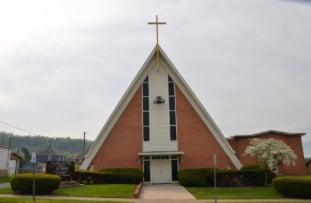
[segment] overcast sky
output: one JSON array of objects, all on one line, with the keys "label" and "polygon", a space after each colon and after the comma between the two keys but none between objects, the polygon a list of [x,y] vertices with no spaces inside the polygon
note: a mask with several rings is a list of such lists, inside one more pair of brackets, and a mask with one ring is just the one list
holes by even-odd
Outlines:
[{"label": "overcast sky", "polygon": [[[305,140],[311,140],[311,1],[305,0],[192,0],[106,1],[53,0],[0,1],[0,121],[7,122],[41,135],[49,136],[81,138],[84,130],[88,132],[87,139],[94,139],[117,103],[155,45],[155,30],[153,26],[148,26],[147,22],[154,19],[155,14],[159,14],[161,20],[167,21],[167,25],[160,27],[160,44],[194,91],[225,135],[252,133],[270,129],[294,132],[306,132]],[[0,123],[0,131],[6,131],[22,134],[26,134]]]}]

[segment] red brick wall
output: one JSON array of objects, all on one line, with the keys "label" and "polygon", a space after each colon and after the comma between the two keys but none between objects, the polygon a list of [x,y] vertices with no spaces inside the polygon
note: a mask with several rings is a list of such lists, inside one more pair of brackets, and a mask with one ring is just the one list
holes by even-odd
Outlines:
[{"label": "red brick wall", "polygon": [[204,123],[183,94],[176,85],[176,105],[177,127],[177,131],[178,147],[179,151],[183,151],[182,160],[179,166],[182,169],[191,168],[213,167],[212,156],[216,152],[218,161],[217,167],[223,169],[228,169],[228,167],[235,168],[208,128]]},{"label": "red brick wall", "polygon": [[139,161],[138,153],[142,151],[142,99],[141,88],[139,88],[121,116],[118,121],[113,128],[93,160],[94,169],[115,168],[141,168],[141,165]]},{"label": "red brick wall", "polygon": [[[306,174],[306,169],[304,163],[304,158],[302,145],[301,138],[300,136],[290,136],[284,135],[277,133],[267,133],[267,134],[259,136],[256,137],[259,138],[266,139],[271,138],[278,139],[283,141],[288,145],[290,146],[297,156],[296,165],[294,166],[285,166],[283,165],[278,167],[280,173],[291,175],[302,175]],[[237,157],[238,157],[243,165],[248,165],[257,164],[259,163],[257,159],[252,157],[248,155],[247,156],[243,156],[244,153],[247,146],[249,145],[250,139],[249,137],[238,137],[233,140],[229,140],[229,144],[230,143],[232,147],[236,152]]]}]

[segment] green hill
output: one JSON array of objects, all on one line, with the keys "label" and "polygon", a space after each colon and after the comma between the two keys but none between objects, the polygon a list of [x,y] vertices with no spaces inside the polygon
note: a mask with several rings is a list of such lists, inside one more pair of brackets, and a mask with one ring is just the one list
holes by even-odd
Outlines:
[{"label": "green hill", "polygon": [[[78,155],[82,154],[83,143],[83,139],[73,139],[68,137],[66,138],[59,137],[55,138],[43,136],[23,136],[17,135],[10,133],[4,132],[0,132],[0,144],[7,145],[10,143],[11,148],[14,150],[21,149],[19,148],[25,147],[30,151],[28,152],[33,152],[33,151],[37,152],[45,149],[50,145],[54,148],[57,153],[67,155],[65,156]],[[93,141],[86,140],[86,151],[90,146],[92,142]]]}]

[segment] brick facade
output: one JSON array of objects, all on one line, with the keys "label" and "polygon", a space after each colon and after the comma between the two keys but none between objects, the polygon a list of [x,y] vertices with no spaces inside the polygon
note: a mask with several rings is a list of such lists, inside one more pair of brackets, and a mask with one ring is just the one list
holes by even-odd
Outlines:
[{"label": "brick facade", "polygon": [[[176,106],[177,128],[177,134],[178,150],[184,152],[179,165],[179,169],[192,168],[213,167],[213,163],[212,158],[213,154],[217,154],[217,168],[224,169],[234,169],[234,166],[214,137],[208,128],[204,123],[176,84]],[[142,151],[142,99],[141,88],[139,88],[113,128],[94,158],[92,164],[95,170],[107,168],[142,168],[138,153]],[[293,149],[297,156],[296,165],[288,167],[284,166],[279,166],[279,172],[285,174],[298,175],[302,175],[306,174],[306,169],[304,165],[304,159],[301,138],[301,136],[290,136],[278,133],[268,133],[257,137],[266,139],[273,138],[282,140]],[[241,137],[228,138],[228,142],[235,151],[237,157],[243,165],[250,165],[259,163],[257,159],[249,156],[243,156],[245,150],[249,143],[249,137]]]},{"label": "brick facade", "polygon": [[141,168],[140,159],[139,161],[138,153],[142,151],[142,113],[142,98],[141,89],[140,87],[113,128],[93,160],[93,165],[94,169],[115,168]]},{"label": "brick facade", "polygon": [[290,146],[297,156],[296,165],[294,166],[286,166],[282,165],[278,167],[278,169],[279,173],[283,174],[292,175],[305,175],[306,173],[306,169],[304,163],[304,158],[302,144],[301,139],[301,135],[289,135],[280,133],[272,132],[267,132],[267,133],[256,136],[238,136],[228,139],[229,142],[232,147],[235,151],[236,155],[243,165],[249,165],[258,164],[259,162],[257,159],[252,157],[248,155],[245,156],[243,155],[247,146],[248,146],[251,138],[258,138],[265,139],[272,138],[284,141],[288,146]]},{"label": "brick facade", "polygon": [[182,160],[179,167],[182,169],[188,168],[192,168],[213,167],[212,157],[214,153],[217,154],[217,167],[222,169],[235,168],[208,128],[199,116],[183,94],[180,90],[176,84],[176,101],[177,131],[178,147],[179,151],[183,151]]}]

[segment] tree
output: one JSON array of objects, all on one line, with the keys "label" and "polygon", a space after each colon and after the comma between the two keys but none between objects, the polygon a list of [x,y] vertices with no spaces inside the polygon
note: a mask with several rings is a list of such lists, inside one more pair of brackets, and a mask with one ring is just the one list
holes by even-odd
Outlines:
[{"label": "tree", "polygon": [[17,149],[17,154],[22,157],[22,161],[21,159],[19,166],[21,169],[26,163],[30,161],[31,157],[31,156],[28,149],[25,147],[20,148],[18,151]]},{"label": "tree", "polygon": [[251,140],[249,145],[246,149],[244,155],[249,155],[253,157],[255,157],[271,170],[275,172],[277,171],[277,166],[281,164],[283,164],[287,166],[294,165],[295,165],[295,161],[297,157],[293,150],[281,140],[273,139],[274,138],[264,139],[255,138]]},{"label": "tree", "polygon": [[26,162],[31,160],[31,155],[29,151],[26,147],[23,147],[19,150],[24,154],[24,158]]}]

